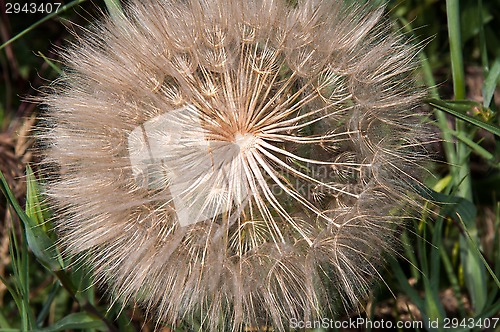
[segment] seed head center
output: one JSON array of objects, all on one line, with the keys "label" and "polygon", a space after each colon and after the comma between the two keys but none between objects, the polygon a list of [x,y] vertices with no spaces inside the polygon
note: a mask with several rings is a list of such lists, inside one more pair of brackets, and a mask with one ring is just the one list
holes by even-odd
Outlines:
[{"label": "seed head center", "polygon": [[235,144],[238,145],[239,148],[241,152],[244,152],[255,147],[257,138],[256,136],[250,133],[245,133],[243,134],[239,132],[235,134],[234,139]]}]

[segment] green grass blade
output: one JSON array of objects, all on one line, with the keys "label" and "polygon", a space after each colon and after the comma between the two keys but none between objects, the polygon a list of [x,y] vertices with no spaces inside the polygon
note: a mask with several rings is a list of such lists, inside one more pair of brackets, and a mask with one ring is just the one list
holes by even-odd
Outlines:
[{"label": "green grass blade", "polygon": [[105,4],[110,15],[113,19],[113,20],[117,20],[123,18],[124,14],[123,9],[119,0],[104,0]]},{"label": "green grass blade", "polygon": [[[486,275],[484,267],[490,269],[479,250],[474,250],[477,246],[463,219],[461,222],[464,230],[468,235],[468,242],[464,237],[460,238],[461,258],[465,283],[471,297],[473,306],[476,313],[479,313],[483,311],[487,302],[488,294],[486,279]],[[473,234],[476,239],[478,234]]]},{"label": "green grass blade", "polygon": [[458,304],[458,309],[460,313],[461,317],[466,317],[465,309],[461,291],[458,279],[454,271],[453,266],[449,257],[445,250],[440,250],[443,267],[447,275],[449,280],[456,300]]},{"label": "green grass blade", "polygon": [[448,30],[450,45],[450,52],[452,68],[454,90],[455,98],[458,99],[465,99],[465,85],[463,65],[462,48],[460,16],[459,0],[446,0],[446,8],[448,23]]},{"label": "green grass blade", "polygon": [[61,7],[59,10],[52,13],[48,15],[36,22],[7,41],[1,45],[0,46],[0,50],[23,36],[31,31],[44,22],[54,17],[76,5],[83,3],[83,2],[87,0],[75,0]]},{"label": "green grass blade", "polygon": [[430,269],[427,275],[423,278],[425,289],[425,299],[427,307],[427,314],[429,318],[434,320],[437,319],[441,320],[445,318],[446,314],[439,298],[439,285],[441,272],[440,263],[440,253],[442,246],[442,227],[443,221],[441,217],[436,223],[432,231],[432,235],[430,253],[429,265]]},{"label": "green grass blade", "polygon": [[[466,98],[462,44],[460,13],[460,0],[447,0],[446,4],[452,71],[455,100],[462,100]],[[467,242],[463,234],[460,238],[460,255],[464,273],[465,283],[472,301],[473,306],[476,312],[481,312],[484,308],[487,298],[487,292],[485,280],[485,270],[481,263],[478,255]],[[457,163],[453,165],[452,169],[457,195],[472,201],[472,187],[469,162],[470,148],[461,141],[456,141],[456,149]],[[486,130],[499,133],[500,129],[486,122],[470,116],[467,114],[445,107],[444,111],[452,114],[457,117],[455,125],[456,131],[472,136],[476,129],[467,127],[463,121],[471,122],[477,126],[490,128]],[[473,234],[473,242],[479,242],[477,228],[475,219],[463,218],[458,215],[465,229]],[[475,109],[471,109],[473,115],[477,112],[484,115],[482,106]]]},{"label": "green grass blade", "polygon": [[13,275],[11,279],[14,287],[10,287],[2,277],[2,281],[7,287],[16,304],[20,317],[20,324],[22,329],[26,331],[34,326],[35,321],[33,312],[30,307],[30,294],[29,264],[28,249],[24,233],[22,233],[22,238],[20,243],[12,226],[9,230],[9,251],[11,258],[11,263]]},{"label": "green grass blade", "polygon": [[[495,161],[496,157],[491,153],[485,149],[468,137],[468,136],[463,134],[462,132],[458,132],[450,130],[450,131],[453,135],[454,136],[467,145],[475,152],[486,160],[491,161]],[[496,165],[500,167],[500,164]]]},{"label": "green grass blade", "polygon": [[11,327],[6,318],[0,310],[0,329],[11,329]]},{"label": "green grass blade", "polygon": [[95,295],[92,277],[92,273],[86,267],[79,264],[75,264],[71,275],[73,284],[74,284],[77,290],[75,296],[80,303],[89,303],[94,305],[95,301]]},{"label": "green grass blade", "polygon": [[459,0],[447,0],[446,3],[448,26],[448,30],[450,45],[450,53],[451,59],[455,99],[465,99],[466,95],[462,49],[460,14]]},{"label": "green grass blade", "polygon": [[[443,148],[445,153],[446,159],[451,164],[456,164],[456,151],[455,151],[452,137],[449,132],[450,127],[447,120],[445,112],[442,111],[436,108],[435,111],[435,116],[443,137]],[[426,85],[430,87],[430,95],[433,99],[440,100],[439,94],[436,87],[437,85],[433,75],[432,69],[430,65],[429,61],[424,54],[420,54],[420,59],[425,81]]]},{"label": "green grass blade", "polygon": [[466,235],[467,235],[468,243],[474,250],[480,259],[485,268],[487,269],[490,275],[493,279],[497,287],[500,289],[500,282],[494,271],[491,268],[480,251],[478,246],[476,242],[471,234],[468,230],[465,224],[465,221],[461,218],[459,218],[461,224]]},{"label": "green grass blade", "polygon": [[497,84],[500,77],[500,57],[495,59],[495,60],[484,82],[483,87],[483,104],[486,108],[490,107]]},{"label": "green grass blade", "polygon": [[412,278],[413,278],[417,281],[421,278],[421,273],[418,268],[418,263],[417,258],[414,251],[413,244],[410,239],[408,235],[408,232],[405,230],[401,235],[401,240],[403,244],[404,242],[404,256],[409,262],[411,274]]},{"label": "green grass blade", "polygon": [[62,72],[63,71],[42,53],[43,52],[38,51],[38,55],[42,57],[47,64],[58,74],[60,75]]},{"label": "green grass blade", "polygon": [[54,283],[48,295],[48,297],[45,301],[42,308],[39,313],[37,319],[37,325],[40,326],[43,322],[49,313],[50,309],[51,306],[58,292],[61,288],[60,284],[58,283]]},{"label": "green grass blade", "polygon": [[27,190],[26,207],[25,209],[27,216],[46,231],[45,224],[45,218],[39,197],[40,197],[40,191],[31,167],[28,164],[26,168],[27,182]]},{"label": "green grass blade", "polygon": [[409,296],[412,301],[419,309],[423,309],[424,303],[422,299],[419,295],[417,291],[410,285],[406,276],[403,271],[399,262],[395,259],[390,261],[391,266],[391,270],[393,271],[395,276],[398,281],[398,285],[404,290],[405,294]]},{"label": "green grass blade", "polygon": [[485,25],[483,17],[483,2],[482,0],[478,0],[478,9],[479,21],[483,23],[479,26],[479,42],[481,53],[481,60],[484,74],[489,72],[489,68],[488,53],[486,42],[485,31],[484,27]]},{"label": "green grass blade", "polygon": [[3,276],[0,275],[0,282],[2,282],[5,287],[12,297],[15,303],[17,308],[20,310],[21,306],[22,307],[21,303],[21,299],[17,291],[5,280]]},{"label": "green grass blade", "polygon": [[483,108],[481,104],[475,102],[469,101],[445,101],[433,99],[427,101],[428,104],[435,108],[446,112],[458,118],[466,121],[476,126],[486,130],[490,132],[495,135],[500,136],[500,127],[494,124],[486,122],[476,117],[472,117],[466,113],[470,112],[482,114],[489,111]]},{"label": "green grass blade", "polygon": [[483,311],[488,295],[486,286],[485,267],[492,274],[493,272],[478,249],[477,245],[473,239],[476,234],[471,234],[470,229],[467,225],[475,223],[476,209],[475,204],[464,198],[456,196],[450,196],[436,192],[428,188],[424,188],[422,193],[427,198],[437,204],[441,205],[440,215],[444,216],[448,216],[461,226],[461,230],[467,235],[469,241],[464,243],[465,237],[460,238],[461,256],[464,276],[466,284],[472,298],[475,309],[479,312]]},{"label": "green grass blade", "polygon": [[105,323],[99,318],[87,313],[74,313],[70,314],[57,322],[48,327],[39,329],[32,330],[31,332],[54,332],[63,331],[71,329],[97,329],[101,331],[106,331],[108,329]]}]

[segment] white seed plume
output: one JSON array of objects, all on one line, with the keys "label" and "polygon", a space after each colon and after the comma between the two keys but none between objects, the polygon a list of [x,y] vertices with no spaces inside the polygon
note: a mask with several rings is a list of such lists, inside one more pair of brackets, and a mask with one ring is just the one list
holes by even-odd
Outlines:
[{"label": "white seed plume", "polygon": [[131,0],[123,16],[103,20],[66,49],[64,59],[68,68],[46,97],[45,160],[43,164],[48,176],[47,194],[55,210],[56,222],[67,255],[85,254],[99,281],[109,285],[111,295],[125,303],[134,298],[155,314],[159,322],[175,325],[180,319],[198,320],[205,330],[238,329],[242,326],[272,325],[278,330],[287,329],[290,319],[310,319],[338,309],[338,304],[355,307],[360,299],[366,297],[387,253],[394,253],[398,227],[417,198],[412,186],[419,181],[419,168],[426,156],[423,146],[426,133],[418,109],[423,93],[413,80],[417,51],[387,24],[382,9],[372,10],[339,1],[300,0],[295,6],[284,0],[185,0]]}]

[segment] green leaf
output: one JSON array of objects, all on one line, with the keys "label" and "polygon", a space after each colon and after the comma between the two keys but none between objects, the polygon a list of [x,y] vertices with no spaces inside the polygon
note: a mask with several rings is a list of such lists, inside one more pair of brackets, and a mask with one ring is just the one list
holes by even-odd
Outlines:
[{"label": "green leaf", "polygon": [[35,177],[31,168],[28,164],[26,168],[27,184],[27,190],[26,207],[25,209],[27,214],[35,224],[40,226],[45,229],[45,217],[43,211],[44,210],[39,199],[40,195],[40,191]]},{"label": "green leaf", "polygon": [[97,329],[103,331],[107,330],[106,324],[99,318],[90,314],[86,313],[73,313],[63,318],[57,322],[48,327],[44,328],[31,330],[31,332],[53,332],[62,331],[70,329]]},{"label": "green leaf", "polygon": [[430,105],[435,108],[448,113],[456,117],[472,124],[488,131],[495,135],[500,136],[500,127],[491,123],[489,123],[477,117],[474,117],[466,113],[477,114],[483,116],[481,117],[490,118],[491,116],[491,111],[480,104],[476,102],[470,101],[444,101],[435,99],[431,99],[426,102]]},{"label": "green leaf", "polygon": [[53,240],[49,238],[43,229],[34,219],[30,218],[20,206],[11,190],[10,189],[2,172],[0,172],[0,189],[7,199],[8,203],[12,206],[17,215],[23,223],[29,248],[30,248],[37,259],[43,266],[50,270],[55,271],[61,269],[61,265],[57,257],[59,256]]},{"label": "green leaf", "polygon": [[122,8],[119,0],[104,0],[105,4],[110,15],[115,21],[124,17],[123,9]]},{"label": "green leaf", "polygon": [[430,188],[425,187],[424,189],[422,186],[416,189],[422,194],[425,199],[429,200],[438,205],[441,206],[440,214],[443,216],[448,216],[457,222],[460,222],[460,220],[474,220],[476,216],[477,211],[475,205],[467,199],[460,197],[455,196],[451,196],[441,193],[437,192]]}]

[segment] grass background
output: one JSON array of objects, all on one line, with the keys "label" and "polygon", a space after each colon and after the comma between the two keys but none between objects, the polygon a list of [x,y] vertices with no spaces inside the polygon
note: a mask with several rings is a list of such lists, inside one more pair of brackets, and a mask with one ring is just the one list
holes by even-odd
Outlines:
[{"label": "grass background", "polygon": [[[373,290],[373,296],[363,304],[367,312],[360,314],[374,321],[424,321],[424,327],[416,330],[443,330],[447,318],[451,328],[445,331],[493,330],[494,318],[500,316],[500,120],[498,115],[500,64],[500,0],[388,0],[387,5],[389,14],[401,29],[426,45],[420,56],[421,62],[420,79],[429,89],[428,107],[433,111],[433,126],[443,140],[434,144],[435,158],[429,165],[430,174],[425,192],[430,201],[419,218],[401,235],[405,245],[401,257],[388,259],[388,267],[383,273],[386,284]],[[78,31],[103,11],[114,10],[113,1],[64,1],[58,13],[6,13],[7,1],[0,0],[0,169],[2,173],[0,180],[0,279],[0,332],[15,331],[58,331],[83,329],[90,331],[151,331],[155,326],[146,320],[140,309],[131,307],[122,311],[119,306],[109,304],[103,292],[94,286],[85,267],[68,269],[54,244],[56,239],[51,229],[49,211],[43,207],[38,183],[29,165],[37,161],[31,150],[34,141],[30,136],[38,110],[36,105],[24,100],[59,75],[61,66],[58,62],[57,49],[71,37],[67,30]],[[440,320],[439,326],[433,329],[427,322]],[[182,321],[176,330],[188,331]],[[369,1],[377,5],[385,1]],[[165,331],[170,331],[170,327],[160,327]],[[350,316],[336,318],[343,321]],[[500,320],[495,328],[500,331]]]}]

